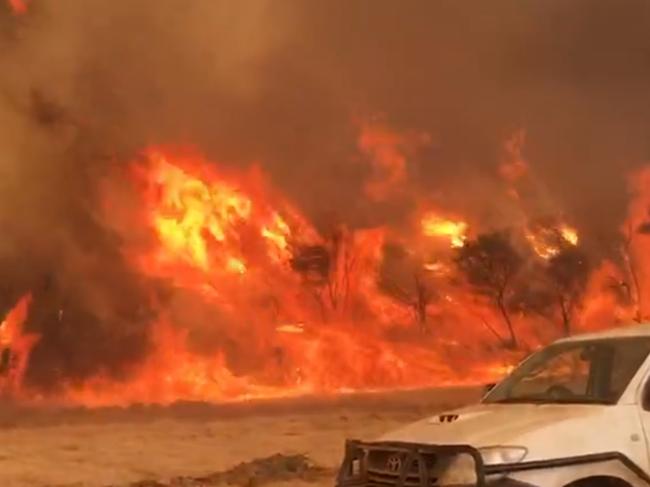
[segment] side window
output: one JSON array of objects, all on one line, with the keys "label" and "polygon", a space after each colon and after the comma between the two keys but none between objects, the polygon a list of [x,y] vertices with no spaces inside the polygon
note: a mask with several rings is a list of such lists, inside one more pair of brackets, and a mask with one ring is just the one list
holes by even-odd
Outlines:
[{"label": "side window", "polygon": [[521,380],[512,392],[517,395],[527,396],[543,394],[552,386],[562,386],[577,395],[585,395],[588,387],[590,371],[590,362],[584,358],[584,350],[579,347],[565,350],[541,364],[539,368],[531,370],[528,375]]},{"label": "side window", "polygon": [[[613,397],[619,397],[623,392],[650,352],[650,345],[645,341],[628,342],[616,347],[611,367],[611,373],[609,383],[609,394]],[[648,385],[644,386],[644,400],[645,398],[645,391]]]},{"label": "side window", "polygon": [[[650,352],[650,338],[640,337],[568,342],[550,346],[532,356],[519,367],[486,397],[485,402],[515,402],[600,402],[608,404],[615,404],[629,386]],[[645,388],[647,399],[646,406],[650,412],[650,382]]]}]

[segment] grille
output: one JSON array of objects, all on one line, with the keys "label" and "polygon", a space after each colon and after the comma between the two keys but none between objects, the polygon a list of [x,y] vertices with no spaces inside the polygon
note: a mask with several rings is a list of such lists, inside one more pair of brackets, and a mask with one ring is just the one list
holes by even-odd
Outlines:
[{"label": "grille", "polygon": [[[385,451],[373,451],[369,453],[367,460],[367,477],[369,486],[385,487],[397,485],[399,478],[401,466],[406,464],[409,460],[407,453],[403,452]],[[404,487],[422,487],[420,472],[420,462],[425,462],[424,466],[428,472],[432,472],[436,465],[438,459],[436,454],[422,454],[420,457],[412,460],[404,482]],[[434,476],[430,476],[429,481],[429,486],[437,486],[437,478]]]},{"label": "grille", "polygon": [[449,485],[462,485],[483,487],[485,485],[482,460],[477,450],[469,446],[457,445],[427,445],[393,442],[385,442],[365,443],[351,440],[346,443],[346,454],[337,481],[337,487],[445,487]]}]

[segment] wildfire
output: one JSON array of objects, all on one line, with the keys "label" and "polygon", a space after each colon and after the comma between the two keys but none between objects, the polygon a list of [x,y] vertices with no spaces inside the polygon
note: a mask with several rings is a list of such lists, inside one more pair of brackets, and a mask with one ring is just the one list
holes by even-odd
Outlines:
[{"label": "wildfire", "polygon": [[162,153],[152,152],[150,156],[154,169],[153,181],[161,191],[159,207],[153,217],[155,228],[166,250],[173,255],[205,270],[214,265],[220,265],[232,270],[240,271],[245,267],[241,259],[232,257],[220,262],[214,262],[209,259],[208,246],[210,241],[217,243],[224,242],[238,224],[250,217],[252,202],[234,187],[222,182],[207,184],[184,170],[169,163]]},{"label": "wildfire", "polygon": [[[161,309],[159,321],[152,325],[152,351],[127,382],[121,384],[120,402],[147,399],[166,403],[179,397],[212,400],[281,396],[317,391],[326,392],[428,384],[432,375],[444,381],[457,382],[456,372],[437,357],[436,351],[419,343],[391,344],[384,335],[408,318],[408,310],[381,293],[375,276],[381,259],[384,233],[380,228],[354,233],[339,228],[331,238],[321,236],[292,205],[260,184],[260,176],[220,174],[215,166],[198,155],[174,155],[160,148],[145,152],[145,163],[138,171],[147,224],[155,237],[155,244],[143,250],[140,244],[124,250],[145,274],[173,282],[177,293],[189,294],[206,311],[198,313],[192,308]],[[103,377],[95,377],[81,387],[67,389],[66,397],[89,404],[115,403],[115,386]],[[216,343],[212,350],[199,353],[192,348],[197,336]]]},{"label": "wildfire", "polygon": [[[107,192],[106,219],[119,235],[125,261],[151,286],[152,312],[147,324],[148,351],[119,380],[99,372],[73,384],[62,380],[55,395],[58,400],[89,405],[126,404],[133,402],[169,403],[180,399],[222,401],[303,394],[485,382],[499,378],[521,359],[521,351],[511,350],[515,337],[533,349],[574,327],[587,329],[630,318],[634,296],[626,282],[635,282],[610,262],[603,262],[582,281],[548,266],[521,263],[532,256],[525,244],[540,258],[548,260],[581,242],[576,229],[558,219],[538,221],[508,234],[468,225],[479,219],[432,209],[418,200],[416,212],[402,229],[383,227],[351,229],[341,225],[319,232],[292,203],[272,188],[258,169],[230,171],[196,153],[181,153],[157,146],[146,151],[121,183],[133,187],[138,206],[124,223],[109,203],[122,195]],[[0,378],[0,391],[28,401],[44,397],[22,382],[36,338],[23,332],[30,297],[20,300],[0,326],[0,359],[10,362],[6,378]],[[366,133],[360,151],[386,161],[398,161],[396,171],[388,162],[380,164],[392,185],[406,177],[401,138],[385,130]],[[647,197],[640,193],[633,204],[634,228],[644,228]],[[509,303],[528,293],[552,297],[566,291],[559,310],[556,298],[515,306]],[[508,286],[529,284],[551,286],[547,289],[525,288],[514,290]],[[526,273],[543,269],[543,279],[529,279]],[[641,247],[634,247],[628,261],[643,254]],[[582,263],[578,254],[573,271],[576,276]],[[534,305],[547,307],[536,313],[526,312]]]},{"label": "wildfire", "polygon": [[240,260],[231,256],[227,261],[226,265],[226,269],[235,273],[240,274],[246,274],[246,265]]},{"label": "wildfire", "polygon": [[23,326],[27,316],[31,299],[29,294],[20,299],[7,315],[0,325],[0,392],[9,393],[15,393],[19,390],[28,362],[31,351],[38,340],[38,336],[24,333]]},{"label": "wildfire", "polygon": [[579,238],[578,233],[576,229],[567,225],[562,225],[559,230],[564,240],[571,245],[576,246],[579,242]]},{"label": "wildfire", "polygon": [[429,213],[423,217],[421,221],[422,231],[425,236],[434,237],[442,237],[448,239],[452,247],[462,247],[465,241],[468,227],[467,223],[463,221],[457,221],[445,219],[433,213]]},{"label": "wildfire", "polygon": [[576,229],[566,224],[562,224],[557,227],[548,227],[540,226],[536,228],[527,230],[525,236],[534,252],[543,259],[547,260],[559,254],[561,250],[564,246],[577,246],[579,242],[579,237]]}]

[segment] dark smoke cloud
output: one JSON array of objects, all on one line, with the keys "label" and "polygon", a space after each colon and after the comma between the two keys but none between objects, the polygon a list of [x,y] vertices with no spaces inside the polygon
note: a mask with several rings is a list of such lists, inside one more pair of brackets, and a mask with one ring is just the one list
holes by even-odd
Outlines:
[{"label": "dark smoke cloud", "polygon": [[611,240],[626,208],[625,173],[648,159],[650,115],[650,6],[643,0],[521,2],[517,0],[489,2],[361,0],[212,1],[160,0],[33,0],[29,14],[19,18],[0,10],[0,222],[3,227],[0,256],[5,305],[24,289],[34,289],[43,309],[30,318],[31,327],[44,333],[30,369],[32,381],[53,384],[58,377],[82,377],[99,369],[118,375],[146,349],[147,302],[143,289],[149,285],[130,273],[119,252],[120,241],[97,217],[97,183],[116,161],[127,161],[143,146],[158,143],[195,144],[217,161],[238,165],[260,160],[273,181],[319,222],[341,218],[353,225],[371,225],[401,219],[411,200],[369,203],[359,195],[369,168],[359,163],[354,118],[379,114],[396,129],[428,132],[433,141],[410,161],[409,170],[420,191],[447,206],[477,212],[494,221],[505,212],[496,174],[504,140],[520,127],[527,131],[526,158],[554,204],[594,239]]},{"label": "dark smoke cloud", "polygon": [[[454,193],[476,205],[475,195],[457,192],[458,185],[446,185],[447,180],[462,181],[494,173],[502,141],[518,126],[528,132],[525,153],[537,175],[567,214],[594,231],[612,232],[624,209],[624,175],[631,165],[648,160],[649,95],[647,89],[650,78],[647,3],[637,1],[609,2],[491,2],[482,4],[458,2],[367,2],[335,7],[330,4],[308,8],[310,21],[305,21],[303,57],[314,58],[347,105],[360,104],[385,111],[396,123],[429,131],[439,141],[418,163],[423,188],[447,188],[450,199]],[[480,194],[483,204],[490,204],[487,194]]]}]

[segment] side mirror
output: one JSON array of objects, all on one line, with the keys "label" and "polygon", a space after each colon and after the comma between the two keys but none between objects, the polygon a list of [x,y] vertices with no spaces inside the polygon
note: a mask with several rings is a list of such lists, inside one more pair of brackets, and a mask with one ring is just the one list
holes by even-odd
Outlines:
[{"label": "side mirror", "polygon": [[483,386],[483,395],[485,396],[495,388],[497,384],[495,383],[490,383]]}]

